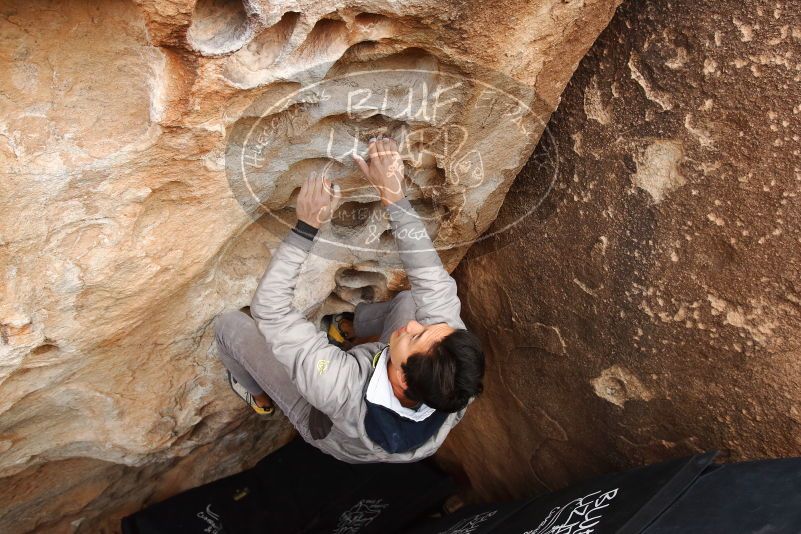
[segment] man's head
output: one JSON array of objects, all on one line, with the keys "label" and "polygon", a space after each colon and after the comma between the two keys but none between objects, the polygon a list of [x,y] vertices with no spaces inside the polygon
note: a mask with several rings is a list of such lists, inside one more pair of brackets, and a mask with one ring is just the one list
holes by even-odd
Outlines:
[{"label": "man's head", "polygon": [[425,325],[413,320],[391,334],[389,341],[390,362],[388,370],[391,382],[410,400],[424,403],[433,408],[448,412],[455,412],[466,406],[469,398],[479,394],[483,389],[482,381],[484,373],[484,355],[477,337],[465,329],[455,329],[444,323]]}]

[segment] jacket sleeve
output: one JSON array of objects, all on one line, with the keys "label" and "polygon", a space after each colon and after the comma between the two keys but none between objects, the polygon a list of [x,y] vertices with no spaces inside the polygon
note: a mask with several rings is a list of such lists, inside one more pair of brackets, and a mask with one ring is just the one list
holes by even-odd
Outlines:
[{"label": "jacket sleeve", "polygon": [[327,335],[319,330],[292,306],[294,291],[301,268],[311,249],[313,241],[291,230],[276,250],[258,286],[251,303],[251,313],[272,354],[283,364],[300,393],[309,403],[333,419],[340,417],[350,395],[361,393],[356,391],[363,382],[359,377],[361,370],[355,358],[328,342]]},{"label": "jacket sleeve", "polygon": [[416,315],[418,321],[424,324],[446,323],[453,328],[466,328],[460,317],[461,305],[457,295],[457,284],[445,269],[422,222],[407,198],[386,206],[400,257],[411,285],[411,291],[417,310]]}]

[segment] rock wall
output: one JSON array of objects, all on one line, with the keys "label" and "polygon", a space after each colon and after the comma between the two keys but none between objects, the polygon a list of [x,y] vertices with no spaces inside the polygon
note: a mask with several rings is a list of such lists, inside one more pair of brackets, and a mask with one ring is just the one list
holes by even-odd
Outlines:
[{"label": "rock wall", "polygon": [[[396,1],[336,2],[237,0],[42,1],[4,2],[0,12],[0,285],[0,532],[114,532],[121,516],[176,492],[242,469],[292,436],[287,423],[259,423],[228,389],[212,341],[210,322],[221,311],[247,304],[276,244],[292,222],[295,192],[308,173],[329,170],[349,189],[343,209],[321,236],[344,244],[364,237],[377,201],[350,191],[365,185],[347,154],[379,130],[399,135],[426,157],[410,160],[410,198],[427,218],[447,267],[454,268],[470,243],[491,224],[512,181],[535,147],[541,131],[578,62],[610,18],[619,0],[464,2]],[[314,317],[370,299],[384,298],[407,285],[388,236],[382,233],[374,250],[339,245],[332,254],[317,254],[304,271],[296,305]],[[466,82],[455,87],[442,115],[403,113],[407,87],[441,87],[454,77]],[[276,119],[271,138],[261,129],[252,180],[242,181],[230,156],[245,151],[249,134],[264,118]],[[356,116],[340,97],[347,88],[367,86],[386,91],[388,104],[360,103]],[[514,92],[503,97],[491,92],[490,105],[479,106],[489,84]],[[431,131],[460,134],[457,151]],[[418,108],[429,100],[420,93],[409,103]]]},{"label": "rock wall", "polygon": [[799,133],[801,104],[801,14],[793,4],[751,0],[673,0],[625,3],[579,67],[532,158],[515,181],[491,230],[512,228],[474,246],[456,271],[466,321],[490,347],[487,392],[450,436],[442,460],[461,467],[481,498],[505,498],[562,487],[592,475],[717,448],[730,460],[801,455],[801,234]]}]

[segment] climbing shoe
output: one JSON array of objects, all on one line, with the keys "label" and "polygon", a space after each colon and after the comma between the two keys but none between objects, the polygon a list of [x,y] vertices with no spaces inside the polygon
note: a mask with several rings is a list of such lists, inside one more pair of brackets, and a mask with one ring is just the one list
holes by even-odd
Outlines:
[{"label": "climbing shoe", "polygon": [[268,408],[264,408],[258,404],[252,394],[245,389],[232,375],[230,371],[227,371],[228,381],[233,391],[258,414],[268,418],[275,416],[276,411],[274,405]]},{"label": "climbing shoe", "polygon": [[354,312],[343,312],[324,316],[321,323],[323,328],[327,335],[329,343],[330,343],[342,349],[347,349],[351,345],[352,337],[346,336],[341,324],[343,320],[348,320],[352,323],[354,319]]}]

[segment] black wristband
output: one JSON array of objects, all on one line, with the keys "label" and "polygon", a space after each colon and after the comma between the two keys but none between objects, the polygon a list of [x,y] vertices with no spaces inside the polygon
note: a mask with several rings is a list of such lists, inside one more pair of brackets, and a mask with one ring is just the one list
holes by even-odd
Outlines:
[{"label": "black wristband", "polygon": [[298,220],[294,228],[292,228],[292,231],[301,236],[310,240],[313,240],[318,231],[318,229],[304,222],[305,221]]}]

